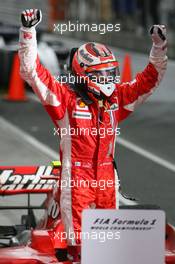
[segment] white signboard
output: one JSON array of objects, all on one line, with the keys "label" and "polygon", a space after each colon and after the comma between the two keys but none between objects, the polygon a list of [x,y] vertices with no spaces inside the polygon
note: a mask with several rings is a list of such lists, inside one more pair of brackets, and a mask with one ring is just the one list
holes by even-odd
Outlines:
[{"label": "white signboard", "polygon": [[82,264],[106,264],[108,263],[117,264],[165,264],[165,212],[158,210],[91,210],[83,210],[82,229]]}]

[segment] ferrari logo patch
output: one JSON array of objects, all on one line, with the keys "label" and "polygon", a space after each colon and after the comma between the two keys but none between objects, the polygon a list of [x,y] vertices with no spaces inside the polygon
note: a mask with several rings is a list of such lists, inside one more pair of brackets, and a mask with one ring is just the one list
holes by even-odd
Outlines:
[{"label": "ferrari logo patch", "polygon": [[86,104],[82,101],[79,102],[79,107],[81,108],[85,108]]}]

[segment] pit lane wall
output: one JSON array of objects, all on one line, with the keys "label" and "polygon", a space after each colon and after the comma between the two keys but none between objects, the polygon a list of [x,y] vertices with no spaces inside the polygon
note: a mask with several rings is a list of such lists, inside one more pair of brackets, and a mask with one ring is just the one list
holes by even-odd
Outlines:
[{"label": "pit lane wall", "polygon": [[[109,32],[105,34],[101,34],[94,32],[87,31],[85,32],[75,31],[63,33],[68,36],[87,41],[96,41],[127,50],[148,53],[150,49],[150,45],[149,30],[151,25],[156,24],[165,24],[168,30],[169,46],[169,57],[175,58],[175,1],[171,0],[159,0],[155,1],[147,0],[148,1],[132,0],[128,1],[124,0],[88,0],[90,1],[82,0],[73,0],[69,1],[63,0],[57,0],[65,11],[64,16],[65,14],[64,23],[72,22],[77,23],[77,21],[81,23],[98,23],[112,24],[121,23],[121,32]],[[61,20],[57,19],[58,24],[62,22]]]}]

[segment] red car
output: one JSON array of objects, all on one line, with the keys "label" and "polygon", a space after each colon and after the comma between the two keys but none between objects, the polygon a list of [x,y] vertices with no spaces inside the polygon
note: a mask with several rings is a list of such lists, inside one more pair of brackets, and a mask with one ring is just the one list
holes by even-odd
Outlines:
[{"label": "red car", "polygon": [[[66,240],[59,235],[65,231],[61,221],[59,203],[59,188],[55,188],[56,184],[59,183],[60,175],[60,167],[58,163],[57,166],[21,167],[0,167],[0,196],[27,194],[28,196],[28,206],[0,206],[0,210],[14,210],[25,209],[28,211],[27,215],[21,215],[21,224],[14,226],[0,226],[0,264],[17,264],[62,263],[67,264],[72,262],[65,261],[67,253],[66,249],[67,247]],[[175,228],[171,225],[167,223],[166,228],[166,235],[165,239],[166,245],[166,249],[165,264],[175,264]],[[147,206],[139,205],[134,201],[121,195],[121,209],[137,209],[156,209],[156,206]],[[46,193],[46,198],[44,202],[41,206],[31,206],[30,195],[34,193]],[[37,224],[34,212],[36,210],[45,209],[45,213],[42,219]]]}]

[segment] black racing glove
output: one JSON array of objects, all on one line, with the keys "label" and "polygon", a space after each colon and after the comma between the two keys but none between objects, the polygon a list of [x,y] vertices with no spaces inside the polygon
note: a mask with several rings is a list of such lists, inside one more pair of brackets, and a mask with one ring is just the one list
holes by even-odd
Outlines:
[{"label": "black racing glove", "polygon": [[41,10],[37,9],[28,9],[24,10],[21,14],[21,20],[23,27],[28,28],[36,27],[41,21],[42,19],[42,14]]},{"label": "black racing glove", "polygon": [[166,27],[163,25],[153,25],[150,30],[151,37],[153,42],[153,45],[157,47],[161,47],[165,45],[167,42],[167,38]]}]

